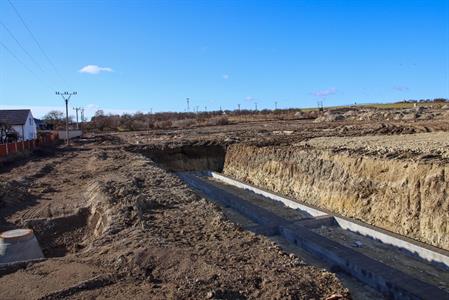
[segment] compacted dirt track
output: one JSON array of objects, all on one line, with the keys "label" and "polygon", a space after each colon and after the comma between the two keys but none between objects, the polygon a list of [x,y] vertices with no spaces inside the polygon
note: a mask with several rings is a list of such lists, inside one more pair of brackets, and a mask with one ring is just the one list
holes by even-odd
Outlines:
[{"label": "compacted dirt track", "polygon": [[138,153],[128,152],[118,137],[98,135],[75,142],[70,148],[62,147],[51,153],[4,167],[0,175],[0,231],[16,228],[29,227],[33,228],[47,259],[18,269],[0,268],[0,299],[7,299],[122,299],[126,298],[141,299],[309,299],[333,299],[350,298],[349,293],[332,273],[307,265],[299,258],[284,252],[268,239],[243,230],[226,219],[218,207],[195,194],[175,176],[162,169],[149,159]]}]

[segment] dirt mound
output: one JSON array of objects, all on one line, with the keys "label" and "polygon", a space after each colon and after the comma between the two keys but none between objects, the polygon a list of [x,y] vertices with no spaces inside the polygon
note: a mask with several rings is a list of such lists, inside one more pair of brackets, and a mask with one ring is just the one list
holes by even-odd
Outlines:
[{"label": "dirt mound", "polygon": [[9,205],[17,205],[20,203],[25,201],[31,197],[27,190],[27,186],[20,182],[14,180],[8,181],[0,182],[0,208]]},{"label": "dirt mound", "polygon": [[35,204],[35,198],[29,191],[29,185],[23,180],[19,181],[15,180],[11,180],[7,181],[0,181],[0,231],[10,230],[16,228],[16,225],[8,218],[16,212],[26,208],[30,205]]},{"label": "dirt mound", "polygon": [[314,121],[315,123],[326,122],[331,122],[340,121],[345,119],[345,117],[344,115],[337,112],[328,111],[323,114],[317,117]]},{"label": "dirt mound", "polygon": [[72,215],[54,218],[44,219],[33,219],[25,221],[23,225],[28,228],[32,228],[33,229],[43,251],[45,257],[61,257],[70,253],[74,253],[81,250],[86,246],[85,241],[86,236],[88,233],[88,226],[89,209],[80,209],[78,212]]}]

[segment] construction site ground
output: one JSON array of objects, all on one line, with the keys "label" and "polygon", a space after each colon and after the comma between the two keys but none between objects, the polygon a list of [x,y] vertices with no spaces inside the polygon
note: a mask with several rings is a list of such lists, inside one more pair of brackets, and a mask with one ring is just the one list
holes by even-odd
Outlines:
[{"label": "construction site ground", "polygon": [[[449,123],[444,119],[433,120],[393,121],[388,120],[324,122],[298,119],[294,120],[271,120],[235,123],[229,125],[139,132],[89,134],[67,146],[39,150],[28,157],[2,166],[0,170],[0,232],[11,229],[28,227],[33,228],[46,259],[17,268],[0,269],[0,299],[286,299],[351,299],[351,292],[335,274],[318,266],[310,265],[298,254],[294,254],[265,237],[246,230],[228,219],[220,207],[197,195],[170,170],[149,155],[153,150],[162,151],[179,147],[209,145],[223,146],[238,143],[260,145],[290,145],[304,143],[315,137],[348,137],[373,136],[372,141],[386,135],[387,146],[404,151],[404,144],[398,144],[390,136],[405,136],[418,133],[427,134],[425,140],[432,140],[435,134],[435,147],[427,142],[418,144],[414,150],[432,154],[433,159],[446,160],[445,132],[449,129]],[[351,140],[350,148],[356,151],[367,151],[358,146],[358,140]],[[315,147],[326,147],[327,141],[318,140]],[[412,143],[414,138],[407,138],[408,143]]]},{"label": "construction site ground", "polygon": [[299,263],[300,259],[283,251],[270,240],[244,230],[227,220],[218,207],[197,196],[175,176],[158,167],[146,157],[127,151],[113,137],[97,135],[74,142],[71,147],[61,146],[53,151],[43,151],[36,156],[4,167],[1,174],[1,231],[32,226],[47,259],[10,273],[4,273],[0,278],[0,299],[56,299],[60,298],[83,299],[129,298],[140,299],[198,299],[205,298],[230,299],[263,298],[267,299],[304,298],[348,297],[348,292],[333,274],[322,269]]}]

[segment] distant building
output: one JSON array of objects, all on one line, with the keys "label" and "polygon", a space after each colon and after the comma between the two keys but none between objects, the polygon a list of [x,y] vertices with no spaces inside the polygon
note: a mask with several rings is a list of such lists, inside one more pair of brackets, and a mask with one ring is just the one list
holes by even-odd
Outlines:
[{"label": "distant building", "polygon": [[16,132],[18,136],[18,140],[31,140],[37,138],[37,131],[36,124],[30,109],[25,109],[23,110],[0,110],[0,124],[5,124],[10,126]]},{"label": "distant building", "polygon": [[53,130],[55,125],[47,123],[45,120],[41,120],[41,119],[34,118],[34,121],[36,125],[37,130]]}]

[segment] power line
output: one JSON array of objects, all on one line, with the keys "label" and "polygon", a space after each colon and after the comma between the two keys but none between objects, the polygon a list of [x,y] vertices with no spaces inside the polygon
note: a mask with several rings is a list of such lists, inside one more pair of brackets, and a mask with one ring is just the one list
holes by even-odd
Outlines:
[{"label": "power line", "polygon": [[20,59],[14,54],[14,52],[9,49],[5,44],[0,41],[0,45],[14,58],[15,58],[18,63],[20,64],[32,74],[42,83],[45,85],[47,85],[47,87],[52,89],[51,85],[48,85],[48,83],[46,83],[30,68]]},{"label": "power line", "polygon": [[50,65],[51,65],[55,72],[63,82],[67,85],[67,83],[63,77],[61,75],[54,64],[46,53],[37,39],[29,28],[17,9],[12,3],[11,0],[8,0],[8,2],[13,9],[20,20],[33,39],[36,44],[44,56],[47,60]]},{"label": "power line", "polygon": [[44,72],[43,68],[40,65],[33,57],[24,47],[20,42],[9,29],[4,23],[0,21],[0,23],[8,33],[15,41],[23,51],[39,69],[43,72]]}]

